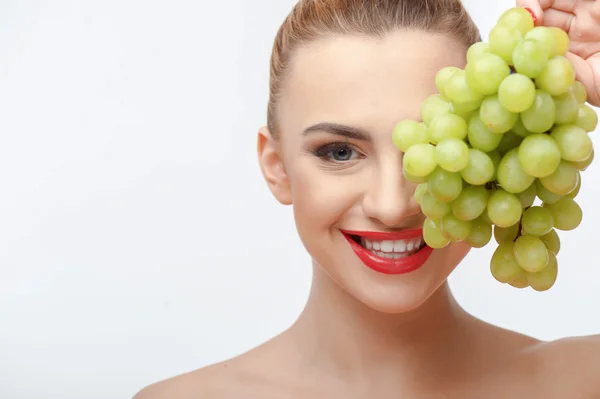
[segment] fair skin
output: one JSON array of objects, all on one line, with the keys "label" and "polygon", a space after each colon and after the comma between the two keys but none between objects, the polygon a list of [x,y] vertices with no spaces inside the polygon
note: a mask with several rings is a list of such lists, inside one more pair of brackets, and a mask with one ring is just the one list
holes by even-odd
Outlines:
[{"label": "fair skin", "polygon": [[591,0],[518,0],[516,5],[531,8],[538,20],[537,25],[556,26],[568,32],[571,40],[571,46],[567,55],[575,67],[578,79],[587,87],[588,101],[593,105],[600,108],[600,2]]},{"label": "fair skin", "polygon": [[[402,154],[394,147],[390,132],[399,120],[419,117],[419,104],[435,90],[433,77],[438,69],[450,65],[464,67],[465,51],[450,38],[431,33],[396,31],[381,39],[352,36],[338,36],[322,39],[297,51],[278,106],[279,137],[275,139],[265,127],[259,131],[258,152],[260,165],[272,194],[283,204],[292,205],[301,240],[313,259],[314,278],[308,304],[295,324],[277,337],[241,356],[150,386],[139,393],[135,399],[248,398],[445,398],[591,398],[600,393],[600,338],[594,337],[544,342],[487,324],[471,316],[455,302],[446,279],[470,250],[465,244],[455,243],[434,253],[422,268],[405,275],[385,275],[365,267],[344,239],[339,229],[385,231],[421,227],[424,218],[413,198],[414,186],[402,177]],[[344,137],[322,128],[305,135],[305,129],[324,122],[347,126],[365,133],[370,137]]]}]

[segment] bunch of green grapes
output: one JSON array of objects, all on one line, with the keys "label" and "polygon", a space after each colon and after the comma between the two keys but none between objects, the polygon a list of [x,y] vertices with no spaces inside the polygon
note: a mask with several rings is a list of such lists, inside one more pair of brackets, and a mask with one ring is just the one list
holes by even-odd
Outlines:
[{"label": "bunch of green grapes", "polygon": [[485,247],[493,238],[498,245],[490,261],[491,273],[497,281],[519,288],[530,287],[537,291],[546,291],[555,284],[558,272],[557,255],[561,246],[557,230],[569,231],[578,227],[582,220],[582,210],[575,200],[581,185],[581,174],[594,159],[594,150],[588,133],[594,131],[599,118],[587,103],[585,87],[576,80],[573,66],[565,56],[569,47],[569,36],[559,28],[535,26],[531,14],[523,8],[513,8],[503,14],[489,35],[489,42],[479,42],[468,48],[466,68],[446,67],[437,72],[435,83],[438,91],[423,102],[420,111],[421,121],[404,120],[394,128],[393,139],[395,144],[403,153],[403,169],[406,179],[418,184],[414,196],[426,217],[423,232],[425,242],[432,248],[443,248],[451,242],[465,242],[475,248]]}]

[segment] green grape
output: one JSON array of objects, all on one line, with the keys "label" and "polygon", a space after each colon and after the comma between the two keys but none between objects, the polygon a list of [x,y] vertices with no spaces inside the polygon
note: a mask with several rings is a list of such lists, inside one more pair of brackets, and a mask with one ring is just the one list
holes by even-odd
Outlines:
[{"label": "green grape", "polygon": [[497,243],[500,244],[507,242],[512,242],[516,239],[520,232],[520,225],[521,224],[517,223],[513,225],[508,227],[502,227],[494,226],[494,237]]},{"label": "green grape", "polygon": [[592,149],[592,151],[590,155],[584,161],[578,162],[574,162],[573,165],[580,171],[585,171],[593,161],[594,159],[594,149]]},{"label": "green grape", "polygon": [[497,247],[492,256],[490,264],[491,275],[498,281],[502,283],[507,283],[523,276],[524,273],[517,263],[514,257],[514,244],[512,241],[508,241],[501,244]]},{"label": "green grape", "polygon": [[555,51],[556,55],[560,56],[564,56],[567,52],[569,48],[570,44],[570,39],[567,33],[563,30],[559,28],[555,27],[548,27],[555,36]]},{"label": "green grape", "polygon": [[545,245],[549,252],[553,253],[553,254],[557,256],[560,251],[561,245],[560,239],[555,229],[552,229],[550,232],[540,237],[540,238]]},{"label": "green grape", "polygon": [[500,154],[504,155],[511,150],[519,147],[524,138],[511,131],[503,134],[502,139],[497,149]]},{"label": "green grape", "polygon": [[410,175],[418,177],[422,177],[427,176],[435,170],[437,166],[435,162],[435,147],[430,144],[415,144],[408,149],[404,155],[403,160],[403,166],[405,171]]},{"label": "green grape", "polygon": [[468,245],[474,248],[482,248],[490,242],[492,234],[492,228],[491,224],[486,221],[482,218],[478,218],[472,221],[471,230],[465,241]]},{"label": "green grape", "polygon": [[496,150],[494,151],[488,152],[487,154],[490,158],[492,161],[494,166],[494,170],[493,175],[490,181],[493,181],[497,179],[497,171],[502,158],[502,154],[498,151]]},{"label": "green grape", "polygon": [[458,172],[465,168],[469,162],[469,148],[464,141],[456,138],[446,138],[438,143],[436,147],[435,158],[438,165],[447,171],[452,172]]},{"label": "green grape", "polygon": [[514,127],[513,125],[512,132],[513,132],[517,135],[524,138],[534,133],[526,129],[526,128],[523,124],[521,118],[519,118],[516,123]]},{"label": "green grape", "polygon": [[431,219],[436,220],[440,219],[450,212],[451,208],[451,203],[442,201],[438,199],[428,191],[422,196],[420,205],[422,213],[427,217]]},{"label": "green grape", "polygon": [[497,25],[491,30],[489,37],[489,43],[491,52],[501,57],[507,64],[512,65],[513,63],[512,54],[517,45],[523,38],[523,34],[518,29]]},{"label": "green grape", "polygon": [[513,194],[509,193],[504,190],[499,188],[490,195],[487,209],[487,213],[491,221],[496,225],[500,227],[509,227],[519,222],[522,215],[522,209],[520,200]]},{"label": "green grape", "polygon": [[578,170],[577,177],[577,182],[575,188],[565,195],[564,197],[572,199],[575,199],[579,193],[581,188],[581,177],[579,172]]},{"label": "green grape", "polygon": [[516,73],[505,78],[500,85],[498,91],[498,99],[501,105],[510,112],[519,113],[529,109],[532,105],[536,97],[536,88],[534,82],[528,77],[522,74]]},{"label": "green grape", "polygon": [[497,134],[489,130],[481,120],[479,113],[475,113],[469,118],[467,138],[472,148],[480,150],[484,152],[490,152],[497,148],[503,136],[501,134]]},{"label": "green grape", "polygon": [[503,133],[507,132],[516,124],[519,114],[511,112],[503,107],[500,102],[497,95],[486,97],[483,101],[480,108],[480,116],[482,121],[488,129],[496,133]]},{"label": "green grape", "polygon": [[565,231],[569,231],[573,230],[579,226],[583,217],[583,213],[581,208],[573,199],[567,198],[562,198],[553,204],[544,203],[543,207],[547,208],[552,214],[554,221],[554,227],[558,230]]},{"label": "green grape", "polygon": [[579,177],[579,172],[573,164],[562,160],[555,172],[548,176],[539,179],[543,186],[551,192],[558,195],[565,196],[574,190],[577,185]]},{"label": "green grape", "polygon": [[459,172],[448,172],[441,168],[436,168],[431,174],[428,181],[429,185],[429,191],[437,198],[442,201],[447,202],[455,200],[461,193],[463,186],[463,181]]},{"label": "green grape", "polygon": [[520,164],[523,169],[528,175],[539,178],[549,176],[556,170],[560,163],[561,159],[561,153],[557,143],[553,138],[546,134],[541,134],[537,133],[526,137],[521,143],[518,149],[518,156]]},{"label": "green grape", "polygon": [[524,233],[535,236],[542,236],[548,234],[553,229],[554,221],[551,212],[547,209],[540,206],[532,206],[523,213],[521,224]]},{"label": "green grape", "polygon": [[485,212],[477,219],[480,219],[485,222],[491,225],[493,225],[493,222],[490,220],[488,215],[487,212]]},{"label": "green grape", "polygon": [[429,141],[426,125],[413,120],[405,120],[398,123],[395,127],[393,133],[393,141],[395,145],[400,151],[404,152],[414,144],[428,143]]},{"label": "green grape", "polygon": [[550,135],[556,140],[562,157],[565,160],[575,162],[580,162],[586,160],[590,155],[593,148],[593,144],[586,131],[579,127],[574,125],[562,125],[554,127]]},{"label": "green grape", "polygon": [[484,55],[490,54],[491,52],[489,44],[485,42],[476,42],[470,46],[467,52],[467,64],[471,64]]},{"label": "green grape", "polygon": [[532,289],[536,291],[541,292],[546,291],[553,287],[557,279],[558,273],[558,263],[556,257],[553,253],[549,252],[549,257],[547,266],[542,270],[536,273],[527,273],[527,280]]},{"label": "green grape", "polygon": [[585,87],[580,81],[576,80],[570,88],[570,90],[575,96],[577,100],[580,104],[583,104],[587,102],[587,92]]},{"label": "green grape", "polygon": [[444,94],[444,89],[447,83],[454,73],[461,71],[461,69],[457,67],[452,66],[448,66],[443,68],[438,71],[435,77],[435,84],[437,89],[439,93]]},{"label": "green grape", "polygon": [[489,198],[489,191],[483,186],[476,186],[466,185],[459,196],[452,202],[452,212],[458,219],[468,221],[473,220],[481,216],[485,211],[487,206],[487,202]]},{"label": "green grape", "polygon": [[462,106],[464,110],[468,109],[473,110],[477,109],[484,97],[483,95],[477,92],[471,87],[469,85],[467,81],[466,74],[464,71],[454,73],[448,81],[445,87],[444,93],[446,97],[449,100],[454,103]]},{"label": "green grape", "polygon": [[461,140],[465,139],[467,136],[467,125],[464,119],[457,115],[453,114],[447,114],[440,116],[431,122],[428,129],[428,134],[430,142],[435,145],[448,138],[455,138]]},{"label": "green grape", "polygon": [[515,260],[521,268],[528,272],[534,273],[542,270],[547,266],[549,259],[549,252],[540,238],[530,235],[525,235],[517,238],[515,242],[514,241],[513,253]]},{"label": "green grape", "polygon": [[507,283],[510,285],[515,288],[522,289],[529,287],[529,284],[527,279],[527,275],[523,272],[521,277],[518,278]]},{"label": "green grape", "polygon": [[584,105],[579,106],[575,120],[574,124],[581,128],[587,132],[593,132],[596,128],[598,124],[598,116],[594,110],[590,107],[584,104]]},{"label": "green grape", "polygon": [[580,105],[577,100],[574,94],[570,91],[569,91],[554,98],[554,100],[556,107],[556,117],[555,124],[563,124],[574,123],[577,118]]},{"label": "green grape", "polygon": [[551,129],[555,122],[556,116],[556,107],[553,99],[551,95],[539,89],[536,92],[536,97],[534,102],[530,108],[521,113],[521,119],[526,129],[535,133],[543,133]]},{"label": "green grape", "polygon": [[514,66],[517,72],[533,79],[540,75],[542,71],[546,68],[548,61],[548,56],[543,46],[537,40],[527,39],[518,43],[513,52],[513,60]]},{"label": "green grape", "polygon": [[551,59],[558,55],[557,51],[556,37],[554,33],[547,27],[543,26],[535,27],[524,36],[524,40],[534,40],[538,42],[542,48],[548,59]]},{"label": "green grape", "polygon": [[555,203],[563,197],[561,196],[553,193],[546,189],[543,185],[539,179],[536,179],[535,186],[536,184],[536,191],[537,195],[540,199],[542,202],[550,204]]},{"label": "green grape", "polygon": [[445,236],[452,241],[457,242],[463,241],[467,238],[470,233],[472,224],[471,221],[460,220],[455,216],[450,213],[443,217],[441,224],[442,224],[442,230]]},{"label": "green grape", "polygon": [[409,174],[405,168],[402,169],[402,170],[404,178],[408,181],[415,184],[419,184],[427,182],[427,176],[416,176]]},{"label": "green grape", "polygon": [[416,188],[414,194],[415,201],[420,205],[423,197],[428,191],[428,184],[426,183],[420,183]]},{"label": "green grape", "polygon": [[470,104],[460,104],[452,103],[451,101],[451,107],[452,113],[459,116],[465,120],[466,121],[468,121],[473,114],[475,113],[476,109],[477,108]]},{"label": "green grape", "polygon": [[469,160],[467,165],[460,173],[462,178],[466,182],[473,185],[482,185],[493,180],[495,169],[493,161],[488,154],[477,149],[471,148],[468,153]]},{"label": "green grape", "polygon": [[487,54],[481,56],[472,63],[468,64],[465,70],[466,79],[470,87],[474,90],[485,95],[492,95],[498,92],[500,86],[504,79],[510,75],[510,68],[504,60],[496,55],[492,54]]},{"label": "green grape", "polygon": [[557,56],[557,57],[550,59],[546,67],[535,80],[536,80],[536,86],[553,96],[557,96],[567,92],[575,80],[575,72],[573,67],[568,59],[562,56]]},{"label": "green grape", "polygon": [[439,94],[434,94],[426,98],[422,104],[420,108],[420,115],[422,120],[425,125],[429,126],[433,120],[442,115],[451,113],[451,108],[450,103],[446,100]]},{"label": "green grape", "polygon": [[507,192],[515,194],[523,192],[534,183],[535,178],[524,171],[519,160],[519,148],[514,148],[507,152],[502,159],[499,165],[497,173],[497,180],[501,187]]},{"label": "green grape", "polygon": [[523,208],[527,208],[533,205],[537,196],[537,192],[535,183],[533,183],[525,190],[520,193],[517,194],[517,196],[521,202]]},{"label": "green grape", "polygon": [[424,223],[423,228],[423,237],[426,244],[430,247],[436,249],[440,249],[445,247],[451,242],[444,235],[441,226],[441,221],[438,221],[427,218]]},{"label": "green grape", "polygon": [[522,35],[526,35],[528,32],[534,28],[534,21],[531,15],[525,8],[517,7],[513,7],[503,13],[498,20],[497,25],[504,26],[508,28],[515,28],[519,30]]}]

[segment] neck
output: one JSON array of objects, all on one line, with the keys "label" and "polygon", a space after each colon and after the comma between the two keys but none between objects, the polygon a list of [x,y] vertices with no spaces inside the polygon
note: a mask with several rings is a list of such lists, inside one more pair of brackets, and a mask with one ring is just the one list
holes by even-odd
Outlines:
[{"label": "neck", "polygon": [[451,360],[455,367],[458,354],[469,344],[465,334],[472,319],[456,302],[447,284],[443,284],[427,301],[416,309],[404,314],[387,314],[375,311],[348,294],[327,276],[320,267],[315,266],[312,289],[305,309],[292,329],[298,347],[303,347],[302,356],[314,366],[324,365],[328,367],[334,367],[339,374],[349,376],[388,373],[405,375],[410,379],[425,372],[438,377],[448,374]]}]

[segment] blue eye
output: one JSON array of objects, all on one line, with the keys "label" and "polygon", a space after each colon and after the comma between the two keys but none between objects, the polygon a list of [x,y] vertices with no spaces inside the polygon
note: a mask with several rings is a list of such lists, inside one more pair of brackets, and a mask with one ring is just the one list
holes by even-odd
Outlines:
[{"label": "blue eye", "polygon": [[332,158],[337,161],[347,161],[353,159],[352,157],[354,152],[355,152],[352,148],[346,147],[339,147],[341,148],[337,148],[329,153],[328,154],[329,157]]},{"label": "blue eye", "polygon": [[331,143],[318,148],[313,151],[314,155],[325,160],[336,162],[344,162],[351,161],[359,157],[360,157],[360,153],[354,149],[349,144],[343,143]]}]

